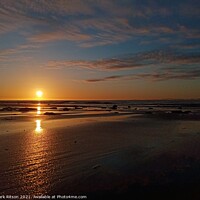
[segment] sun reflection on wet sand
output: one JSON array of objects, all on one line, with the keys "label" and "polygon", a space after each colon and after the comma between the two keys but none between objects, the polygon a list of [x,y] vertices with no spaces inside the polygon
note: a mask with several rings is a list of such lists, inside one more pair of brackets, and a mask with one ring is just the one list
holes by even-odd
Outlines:
[{"label": "sun reflection on wet sand", "polygon": [[36,125],[35,132],[38,134],[42,133],[43,130],[41,126],[41,120],[36,120],[35,123],[36,121]]},{"label": "sun reflection on wet sand", "polygon": [[41,113],[41,107],[39,105],[37,108],[37,115],[40,115]]},{"label": "sun reflection on wet sand", "polygon": [[[35,119],[35,125],[32,133],[27,135],[26,140],[24,144],[24,149],[22,159],[23,163],[22,161],[17,178],[18,181],[20,186],[19,191],[20,193],[24,193],[28,191],[29,194],[44,195],[48,193],[50,189],[51,181],[51,177],[53,177],[54,171],[54,167],[55,169],[54,163],[51,162],[52,156],[50,152],[51,152],[51,137],[47,137],[47,135],[44,131],[41,126],[42,121],[41,119],[37,119],[36,121]],[[45,134],[40,134],[43,133]]]},{"label": "sun reflection on wet sand", "polygon": [[40,103],[38,103],[37,110],[37,115],[40,115],[41,113],[41,108]]}]

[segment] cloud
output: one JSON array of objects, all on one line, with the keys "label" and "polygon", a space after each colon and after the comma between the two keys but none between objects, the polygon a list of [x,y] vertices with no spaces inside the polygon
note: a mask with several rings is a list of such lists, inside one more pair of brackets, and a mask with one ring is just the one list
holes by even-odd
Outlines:
[{"label": "cloud", "polygon": [[82,41],[89,40],[90,38],[90,36],[86,34],[84,34],[79,31],[75,31],[71,29],[70,31],[68,30],[64,30],[59,29],[61,30],[50,32],[45,32],[34,35],[29,38],[30,41],[33,42],[49,42],[63,40],[76,41]]},{"label": "cloud", "polygon": [[72,68],[81,68],[97,70],[121,70],[125,69],[142,67],[143,66],[139,63],[137,63],[131,58],[121,58],[123,59],[117,58],[112,58],[110,59],[105,59],[89,61],[83,60],[67,60],[59,61],[53,60],[48,62],[44,67],[50,69]]},{"label": "cloud", "polygon": [[105,81],[114,80],[118,80],[127,76],[119,75],[117,76],[110,76],[97,79],[89,79],[85,81],[87,82],[91,82],[89,83],[98,82]]},{"label": "cloud", "polygon": [[16,46],[15,48],[11,48],[5,49],[0,50],[0,64],[1,66],[5,66],[9,67],[9,64],[13,64],[12,63],[16,64],[16,62],[24,63],[26,62],[30,62],[32,60],[32,56],[31,53],[41,48],[41,45],[39,44],[34,44],[27,43]]},{"label": "cloud", "polygon": [[147,67],[146,68],[152,67],[155,68],[159,68],[163,67],[168,68],[177,68],[177,65],[181,70],[184,67],[192,65],[200,64],[200,55],[198,54],[185,54],[168,49],[166,50],[161,50],[145,52],[142,53],[125,55],[111,58],[95,60],[52,60],[47,63],[44,67],[50,69],[73,68],[83,68],[97,70],[118,71],[120,70],[135,69]]},{"label": "cloud", "polygon": [[29,40],[35,42],[48,42],[53,41],[64,40],[73,41],[79,43],[79,46],[86,47],[100,46],[105,45],[122,42],[132,38],[133,36],[146,34],[151,32],[145,28],[136,28],[132,27],[128,24],[126,19],[120,18],[111,19],[103,18],[100,19],[87,19],[71,20],[69,24],[63,24],[62,26],[56,25],[56,28],[50,29],[44,32],[45,31],[30,36]]},{"label": "cloud", "polygon": [[11,48],[0,50],[0,57],[8,56],[10,55],[14,55],[27,52],[34,51],[36,49],[41,48],[41,45],[39,44],[35,44],[25,43],[27,44],[23,44],[16,46],[18,47],[12,48]]},{"label": "cloud", "polygon": [[190,70],[192,71],[182,72],[172,72],[174,71],[163,72],[141,73],[134,74],[128,75],[124,75],[110,76],[99,78],[89,79],[85,80],[85,82],[92,83],[108,81],[117,81],[121,80],[125,81],[138,80],[143,79],[141,80],[154,81],[165,81],[174,79],[175,80],[190,80],[199,79],[200,77],[200,70]]},{"label": "cloud", "polygon": [[[182,54],[175,52],[171,51],[163,51],[159,51],[147,52],[145,53],[129,56],[129,59],[123,59],[123,63],[118,60],[106,60],[99,65],[105,69],[109,62],[109,73],[112,73],[113,69],[111,66],[114,66],[115,71],[118,71],[118,67],[115,66],[120,66],[119,69],[123,69],[123,64],[130,63],[126,61],[137,63],[140,70],[135,71],[132,67],[132,73],[128,72],[124,75],[119,74],[115,75],[106,76],[101,78],[91,78],[84,81],[91,83],[107,81],[116,81],[120,80],[124,81],[137,80],[159,81],[165,81],[174,79],[175,80],[192,80],[200,78],[200,54]],[[98,61],[95,62],[98,63]],[[118,64],[121,63],[121,65]]]},{"label": "cloud", "polygon": [[[182,10],[177,12],[181,17],[183,12],[188,17],[186,6],[185,4],[175,3],[178,5],[172,6],[165,3],[160,4],[159,2],[154,3],[147,1],[143,1],[135,3],[131,1],[126,1],[122,2],[118,0],[108,0],[96,1],[88,0],[84,1],[80,0],[42,0],[38,1],[26,0],[20,0],[16,1],[10,0],[0,0],[0,34],[3,33],[17,31],[21,33],[22,29],[30,33],[26,36],[29,41],[46,43],[61,40],[65,40],[72,41],[82,47],[90,47],[107,45],[124,42],[133,39],[152,36],[159,38],[164,35],[179,35],[182,37],[195,38],[199,38],[199,32],[197,28],[193,27],[193,30],[185,25],[176,25],[180,23],[175,19],[167,23],[166,18],[172,17],[175,12],[174,7],[176,6]],[[194,5],[190,3],[190,13],[192,12],[192,8],[194,8],[196,14],[191,16],[196,16],[198,12]],[[160,21],[164,21],[166,23],[160,23]]]}]

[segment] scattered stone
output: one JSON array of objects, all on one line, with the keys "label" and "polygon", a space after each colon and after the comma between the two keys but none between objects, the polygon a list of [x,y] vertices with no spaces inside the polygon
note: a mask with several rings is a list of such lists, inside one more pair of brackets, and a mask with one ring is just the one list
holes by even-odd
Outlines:
[{"label": "scattered stone", "polygon": [[69,108],[63,108],[63,111],[69,111]]},{"label": "scattered stone", "polygon": [[11,107],[5,107],[0,110],[2,111],[15,111],[15,109]]},{"label": "scattered stone", "polygon": [[11,117],[7,117],[3,119],[7,120],[13,120],[13,118]]}]

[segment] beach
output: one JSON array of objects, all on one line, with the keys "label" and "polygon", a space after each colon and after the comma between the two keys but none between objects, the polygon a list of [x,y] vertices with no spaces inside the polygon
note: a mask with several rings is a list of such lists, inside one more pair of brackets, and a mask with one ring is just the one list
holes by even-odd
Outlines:
[{"label": "beach", "polygon": [[0,195],[7,195],[46,195],[80,195],[87,196],[88,199],[107,199],[116,198],[127,199],[131,196],[135,199],[154,197],[156,199],[170,199],[175,197],[177,199],[198,199],[200,196],[199,190],[200,184],[200,124],[198,110],[186,114],[184,110],[180,112],[168,112],[169,108],[164,111],[155,107],[138,109],[132,106],[128,109],[123,106],[114,108],[109,104],[110,109],[98,105],[95,109],[87,106],[80,109],[66,109],[61,112],[54,110],[60,110],[54,108],[51,113],[46,107],[41,104],[41,108],[24,113],[19,113],[14,105],[14,111],[2,111],[0,122],[0,174],[1,178],[0,187]]}]

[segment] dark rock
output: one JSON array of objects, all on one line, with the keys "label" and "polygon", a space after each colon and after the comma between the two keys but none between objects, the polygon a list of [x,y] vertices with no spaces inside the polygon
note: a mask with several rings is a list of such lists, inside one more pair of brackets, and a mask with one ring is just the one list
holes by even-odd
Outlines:
[{"label": "dark rock", "polygon": [[100,165],[96,165],[91,168],[96,169],[100,167]]},{"label": "dark rock", "polygon": [[56,115],[56,113],[52,112],[45,112],[44,115]]},{"label": "dark rock", "polygon": [[58,108],[56,107],[52,107],[49,109],[55,110]]},{"label": "dark rock", "polygon": [[63,108],[63,111],[69,111],[69,108]]},{"label": "dark rock", "polygon": [[171,113],[176,114],[180,114],[184,113],[180,110],[173,110],[175,111],[171,111]]},{"label": "dark rock", "polygon": [[103,106],[100,108],[104,109],[108,108]]},{"label": "dark rock", "polygon": [[145,114],[154,114],[150,111],[146,111]]},{"label": "dark rock", "polygon": [[182,112],[185,114],[188,114],[192,112],[189,110],[187,111]]},{"label": "dark rock", "polygon": [[113,105],[111,109],[115,110],[119,107],[116,105],[117,104]]},{"label": "dark rock", "polygon": [[18,111],[22,112],[26,112],[35,111],[38,109],[32,108],[19,108]]}]

